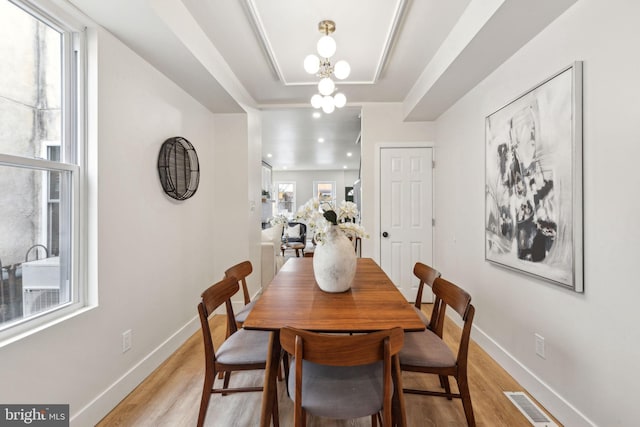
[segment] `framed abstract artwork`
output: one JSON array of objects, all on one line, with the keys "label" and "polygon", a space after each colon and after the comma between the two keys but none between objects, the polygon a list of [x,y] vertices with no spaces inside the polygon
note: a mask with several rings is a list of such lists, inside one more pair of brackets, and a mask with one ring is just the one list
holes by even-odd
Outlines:
[{"label": "framed abstract artwork", "polygon": [[578,292],[583,292],[582,136],[582,62],[575,62],[486,117],[485,122],[485,258],[489,262],[534,276]]}]

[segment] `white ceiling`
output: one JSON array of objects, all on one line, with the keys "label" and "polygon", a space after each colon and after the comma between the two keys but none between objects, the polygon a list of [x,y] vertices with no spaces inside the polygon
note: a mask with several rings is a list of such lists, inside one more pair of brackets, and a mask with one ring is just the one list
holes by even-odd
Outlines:
[{"label": "white ceiling", "polygon": [[[433,120],[577,0],[347,0],[68,0],[79,9],[128,45],[216,114],[242,112],[247,107],[263,109],[263,158],[276,169],[352,169],[359,168],[359,151],[355,143],[359,134],[359,106],[368,102],[397,102],[403,104],[406,120]],[[305,56],[315,52],[315,45],[320,36],[317,26],[322,19],[335,20],[337,51],[332,60],[346,59],[353,70],[347,80],[339,82],[339,88],[348,98],[348,107],[312,120],[308,101],[315,92],[316,77],[305,74],[302,64]],[[316,141],[324,135],[323,145]]]},{"label": "white ceiling", "polygon": [[320,115],[319,119],[311,116],[316,110],[307,108],[289,109],[265,109],[262,116],[263,135],[269,135],[269,143],[263,142],[263,159],[277,170],[330,170],[339,169],[358,170],[360,159],[360,147],[358,138],[360,133],[360,107],[346,107],[335,110],[331,115]]}]

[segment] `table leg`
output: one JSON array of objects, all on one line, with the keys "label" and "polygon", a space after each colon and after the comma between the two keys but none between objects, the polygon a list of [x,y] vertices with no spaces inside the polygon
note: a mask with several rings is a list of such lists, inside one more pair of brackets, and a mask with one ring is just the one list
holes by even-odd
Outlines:
[{"label": "table leg", "polygon": [[393,370],[392,368],[392,375],[394,384],[393,405],[393,426],[404,427],[408,426],[407,425],[404,396],[403,390],[402,375],[400,367],[398,354],[392,357]]},{"label": "table leg", "polygon": [[279,330],[271,333],[265,373],[263,396],[262,397],[261,416],[260,427],[270,427],[275,399],[277,399],[277,375],[279,367],[281,354],[280,335]]}]

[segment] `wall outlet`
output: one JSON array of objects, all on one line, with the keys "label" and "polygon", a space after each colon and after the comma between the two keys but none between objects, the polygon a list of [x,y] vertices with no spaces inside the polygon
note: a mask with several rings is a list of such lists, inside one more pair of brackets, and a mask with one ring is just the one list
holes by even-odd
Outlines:
[{"label": "wall outlet", "polygon": [[545,338],[542,336],[536,333],[535,336],[535,351],[537,355],[544,359],[545,357]]},{"label": "wall outlet", "polygon": [[131,349],[132,343],[132,332],[131,330],[127,330],[122,333],[122,352],[124,353]]}]

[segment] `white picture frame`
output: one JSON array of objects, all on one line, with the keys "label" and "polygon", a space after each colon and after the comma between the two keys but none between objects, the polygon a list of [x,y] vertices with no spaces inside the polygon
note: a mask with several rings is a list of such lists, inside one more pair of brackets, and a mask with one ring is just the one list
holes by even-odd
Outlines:
[{"label": "white picture frame", "polygon": [[485,117],[485,259],[493,264],[528,274],[578,292],[583,292],[582,129],[582,62],[575,62]]}]

